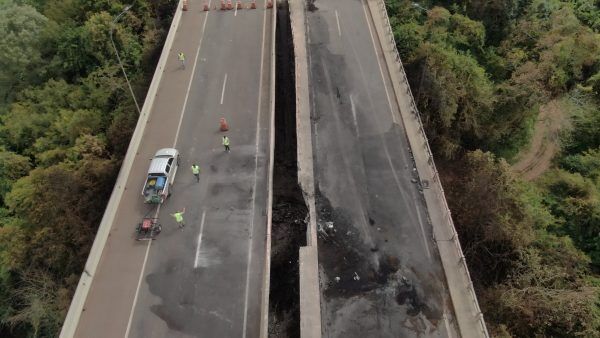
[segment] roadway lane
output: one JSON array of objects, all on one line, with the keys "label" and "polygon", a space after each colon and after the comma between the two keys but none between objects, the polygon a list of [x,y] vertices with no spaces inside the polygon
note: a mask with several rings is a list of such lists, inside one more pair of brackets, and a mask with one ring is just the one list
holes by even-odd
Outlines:
[{"label": "roadway lane", "polygon": [[[181,150],[183,159],[171,199],[161,209],[161,220],[165,226],[160,238],[153,243],[134,314],[130,337],[255,337],[259,336],[261,283],[264,265],[267,197],[269,106],[271,11],[257,10],[236,11],[212,11],[208,17],[192,83],[176,146]],[[231,153],[225,153],[221,144],[222,133],[218,131],[218,121],[223,115],[230,124]],[[178,229],[169,214],[182,207],[186,207],[186,227],[183,232]],[[190,167],[194,161],[202,170],[199,184],[191,174]]]},{"label": "roadway lane", "polygon": [[[77,329],[76,337],[192,337],[244,336],[255,337],[259,335],[261,290],[264,267],[270,120],[269,94],[272,12],[264,9],[202,12],[200,6],[193,6],[182,18],[152,113],[122,199]],[[135,225],[146,214],[154,211],[143,203],[140,194],[149,160],[157,149],[174,145],[181,151],[182,159],[171,198],[161,207],[159,216],[164,229],[155,242],[137,242],[132,239]],[[218,121],[224,115],[232,127],[228,133],[232,144],[232,152],[226,155],[222,150]],[[184,206],[187,227],[182,231],[178,230],[169,214]],[[196,161],[202,170],[200,183],[196,183],[189,167]],[[176,57],[178,50],[187,54],[186,70],[179,69]]]},{"label": "roadway lane", "polygon": [[418,186],[411,181],[417,178],[406,137],[385,65],[366,5],[362,0],[314,1],[307,9],[310,98],[313,127],[313,143],[315,180],[317,188],[317,210],[319,222],[319,259],[322,297],[321,302],[323,336],[328,337],[458,337],[452,306],[438,252],[433,240],[425,204]]}]

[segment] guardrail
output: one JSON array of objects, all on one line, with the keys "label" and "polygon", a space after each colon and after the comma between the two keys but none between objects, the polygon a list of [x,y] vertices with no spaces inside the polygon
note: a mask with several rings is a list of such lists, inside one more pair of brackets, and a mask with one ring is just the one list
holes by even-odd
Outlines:
[{"label": "guardrail", "polygon": [[431,178],[434,183],[429,189],[435,189],[437,198],[441,203],[446,213],[444,219],[452,234],[451,238],[447,239],[435,239],[436,241],[450,241],[454,243],[458,256],[460,259],[462,269],[465,274],[468,281],[467,289],[472,298],[475,307],[482,332],[485,337],[489,337],[486,325],[476,295],[466,262],[451,215],[451,213],[444,194],[444,190],[440,181],[438,171],[435,165],[433,157],[420,115],[409,84],[397,47],[389,19],[386,6],[383,0],[377,0],[378,6],[382,13],[385,23],[385,27],[394,55],[398,71],[401,76],[401,80],[406,86],[406,93],[410,99],[411,113],[417,121],[419,126],[419,131],[424,140],[423,144],[427,155]]}]

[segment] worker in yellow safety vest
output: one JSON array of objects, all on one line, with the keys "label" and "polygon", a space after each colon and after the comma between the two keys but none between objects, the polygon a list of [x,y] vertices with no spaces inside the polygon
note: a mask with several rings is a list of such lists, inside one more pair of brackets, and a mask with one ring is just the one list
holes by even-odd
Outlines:
[{"label": "worker in yellow safety vest", "polygon": [[181,63],[181,68],[184,69],[185,69],[185,56],[183,52],[179,52],[178,55],[178,59]]},{"label": "worker in yellow safety vest", "polygon": [[198,182],[199,182],[199,178],[200,170],[199,166],[197,164],[193,164],[191,167],[192,172],[195,177],[196,177],[197,181]]},{"label": "worker in yellow safety vest", "polygon": [[181,211],[177,211],[173,214],[170,215],[173,216],[178,224],[179,228],[181,228],[183,231],[183,227],[185,226],[185,224],[183,217],[184,212],[185,214],[185,209],[184,207]]},{"label": "worker in yellow safety vest", "polygon": [[226,152],[230,152],[230,141],[228,137],[227,136],[223,136],[222,143],[224,147]]}]

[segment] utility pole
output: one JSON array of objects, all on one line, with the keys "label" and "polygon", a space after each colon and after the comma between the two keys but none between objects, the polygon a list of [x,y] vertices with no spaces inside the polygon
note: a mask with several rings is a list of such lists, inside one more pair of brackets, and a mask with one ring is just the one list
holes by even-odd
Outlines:
[{"label": "utility pole", "polygon": [[110,38],[111,42],[119,63],[120,67],[125,78],[130,92],[133,99],[139,115],[141,111],[134,93],[133,91],[127,75],[124,68],[119,54],[113,39],[113,31],[117,22],[120,18],[123,15],[134,5],[130,4],[125,6],[122,12],[115,17],[111,24],[110,33]]}]

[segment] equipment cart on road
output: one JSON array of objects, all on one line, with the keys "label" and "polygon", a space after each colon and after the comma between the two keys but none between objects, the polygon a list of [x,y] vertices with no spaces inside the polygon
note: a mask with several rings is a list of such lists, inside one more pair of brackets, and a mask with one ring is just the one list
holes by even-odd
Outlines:
[{"label": "equipment cart on road", "polygon": [[148,217],[144,217],[141,223],[138,224],[136,228],[136,240],[140,241],[141,240],[153,240],[161,232],[162,228],[161,224],[158,222],[158,218]]}]

